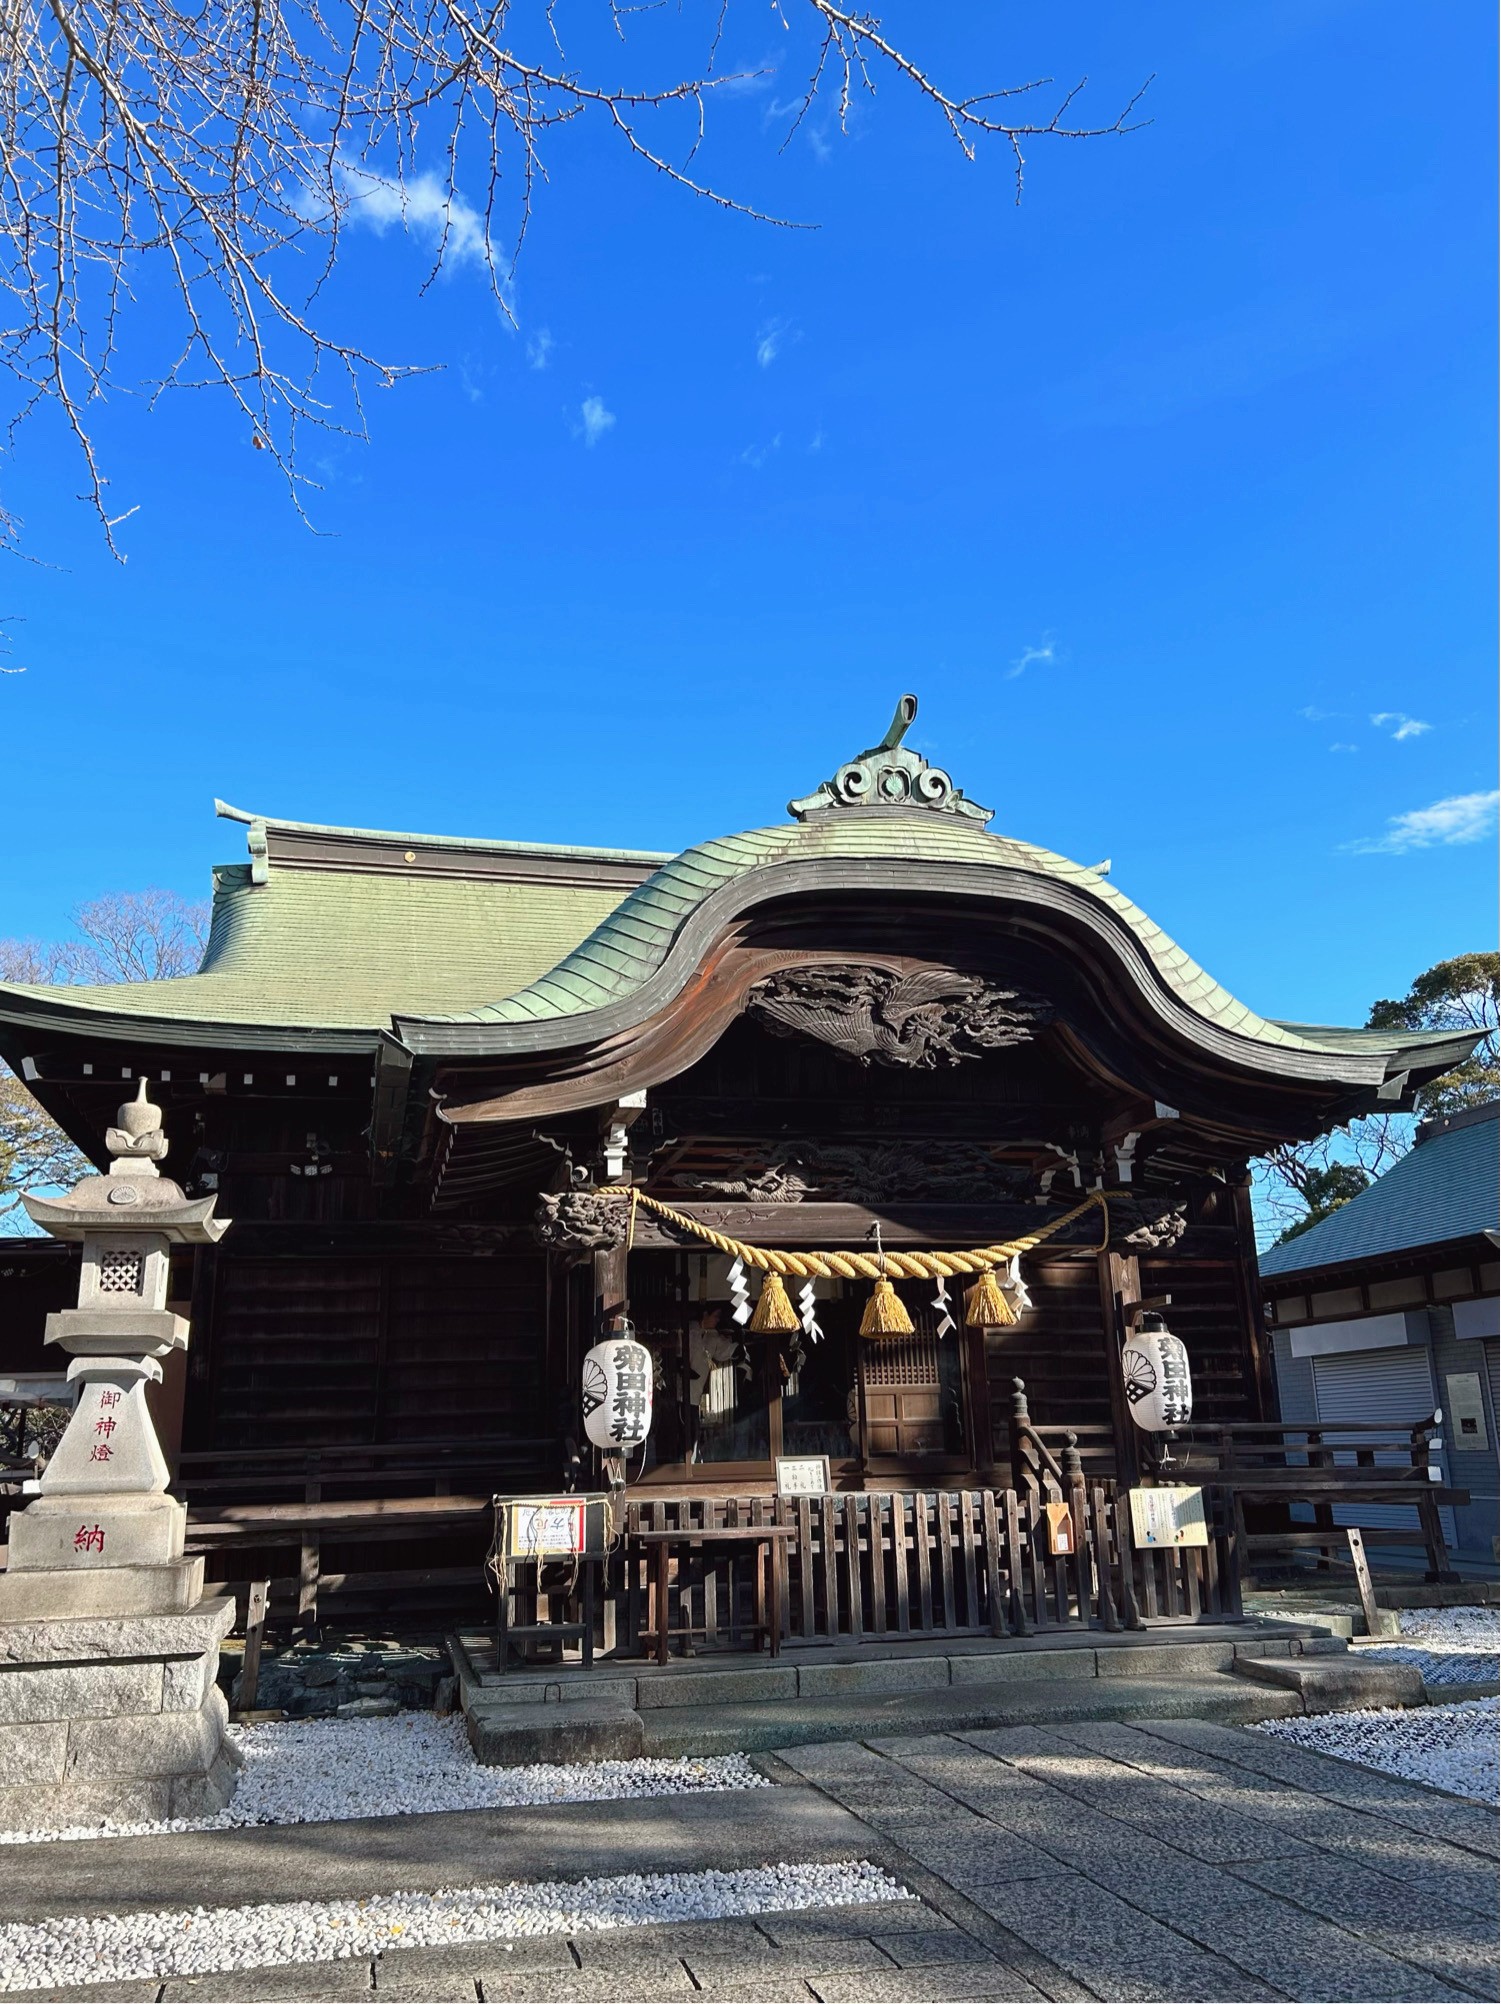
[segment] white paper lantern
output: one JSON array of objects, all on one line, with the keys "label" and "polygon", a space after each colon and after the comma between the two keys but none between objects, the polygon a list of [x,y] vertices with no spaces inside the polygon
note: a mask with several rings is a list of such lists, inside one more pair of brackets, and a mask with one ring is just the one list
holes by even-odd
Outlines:
[{"label": "white paper lantern", "polygon": [[1188,1354],[1183,1343],[1166,1328],[1159,1316],[1147,1315],[1129,1337],[1121,1355],[1126,1397],[1132,1420],[1142,1430],[1156,1434],[1188,1423],[1192,1413],[1192,1389]]},{"label": "white paper lantern", "polygon": [[586,1354],[582,1368],[582,1409],[586,1434],[591,1443],[607,1452],[618,1453],[640,1445],[646,1439],[651,1427],[653,1362],[648,1348],[628,1337],[618,1336],[599,1343]]}]

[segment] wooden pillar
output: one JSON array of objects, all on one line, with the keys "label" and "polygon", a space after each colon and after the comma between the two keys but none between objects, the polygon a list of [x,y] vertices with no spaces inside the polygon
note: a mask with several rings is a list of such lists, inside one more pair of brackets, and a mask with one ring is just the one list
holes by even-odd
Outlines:
[{"label": "wooden pillar", "polygon": [[186,1360],[182,1445],[190,1449],[206,1449],[215,1445],[213,1399],[219,1337],[216,1313],[216,1288],[219,1254],[218,1246],[194,1246],[192,1256],[190,1308],[190,1342]]},{"label": "wooden pillar", "polygon": [[962,1299],[961,1295],[958,1337],[965,1347],[963,1353],[965,1364],[963,1375],[971,1453],[977,1473],[983,1486],[994,1486],[996,1475],[993,1417],[988,1372],[986,1332],[983,1328],[969,1329],[962,1321]]},{"label": "wooden pillar", "polygon": [[594,1288],[593,1327],[589,1334],[590,1345],[600,1340],[607,1318],[624,1310],[627,1298],[627,1251],[622,1245],[613,1249],[597,1251],[592,1255]]},{"label": "wooden pillar", "polygon": [[1248,1388],[1256,1419],[1264,1421],[1274,1419],[1280,1411],[1275,1382],[1272,1348],[1266,1329],[1255,1242],[1250,1179],[1247,1174],[1233,1189],[1233,1215],[1237,1230],[1237,1280],[1238,1300],[1245,1333]]},{"label": "wooden pillar", "polygon": [[1140,1483],[1140,1466],[1136,1428],[1130,1416],[1121,1369],[1121,1352],[1126,1331],[1124,1309],[1141,1298],[1139,1264],[1135,1255],[1122,1255],[1107,1251],[1099,1255],[1102,1340],[1113,1427],[1118,1486],[1123,1491]]},{"label": "wooden pillar", "polygon": [[1117,1471],[1116,1535],[1122,1592],[1121,1619],[1127,1629],[1136,1630],[1145,1626],[1137,1603],[1135,1569],[1136,1557],[1132,1544],[1129,1491],[1140,1484],[1140,1465],[1136,1427],[1130,1415],[1121,1368],[1121,1353],[1126,1332],[1124,1309],[1141,1298],[1139,1264],[1135,1255],[1120,1255],[1107,1250],[1099,1255],[1102,1341],[1111,1408]]}]

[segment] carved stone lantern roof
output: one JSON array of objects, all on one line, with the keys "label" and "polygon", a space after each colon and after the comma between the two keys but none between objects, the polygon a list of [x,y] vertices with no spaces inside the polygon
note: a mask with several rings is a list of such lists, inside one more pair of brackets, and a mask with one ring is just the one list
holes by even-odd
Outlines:
[{"label": "carved stone lantern roof", "polygon": [[216,1198],[189,1200],[176,1182],[162,1176],[157,1165],[168,1153],[168,1140],[162,1129],[162,1112],[147,1096],[147,1080],[142,1077],[136,1098],[119,1106],[116,1124],[106,1131],[106,1146],[112,1159],[108,1174],[85,1177],[63,1198],[22,1197],[31,1219],[55,1238],[76,1241],[99,1232],[152,1232],[176,1244],[210,1244],[222,1237],[230,1221],[212,1217]]}]

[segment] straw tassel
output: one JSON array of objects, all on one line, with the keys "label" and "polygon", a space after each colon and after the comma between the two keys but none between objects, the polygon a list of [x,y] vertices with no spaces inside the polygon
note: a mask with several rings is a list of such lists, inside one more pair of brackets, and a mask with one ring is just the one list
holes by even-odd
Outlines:
[{"label": "straw tassel", "polygon": [[801,1326],[799,1318],[788,1297],[782,1277],[774,1272],[768,1272],[764,1278],[759,1297],[749,1325],[750,1332],[760,1334],[790,1334],[799,1330]]},{"label": "straw tassel", "polygon": [[971,1328],[1004,1327],[1014,1325],[1018,1318],[997,1280],[994,1269],[986,1269],[965,1295],[965,1324]]},{"label": "straw tassel", "polygon": [[913,1325],[910,1314],[890,1279],[882,1275],[875,1283],[872,1294],[866,1305],[860,1326],[860,1334],[864,1337],[913,1334]]}]

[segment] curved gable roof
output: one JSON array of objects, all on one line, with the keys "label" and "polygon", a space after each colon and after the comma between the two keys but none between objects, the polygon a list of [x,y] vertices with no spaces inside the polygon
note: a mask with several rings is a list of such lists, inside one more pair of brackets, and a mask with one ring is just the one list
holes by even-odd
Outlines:
[{"label": "curved gable roof", "polygon": [[716,927],[730,916],[812,884],[893,893],[909,889],[1054,908],[1106,941],[1139,989],[1179,1028],[1260,1070],[1371,1087],[1408,1064],[1432,1077],[1465,1056],[1469,1040],[1441,1033],[1416,1036],[1299,1026],[1262,1017],[1231,995],[1102,873],[1037,846],[986,831],[981,810],[848,806],[701,843],[676,856],[399,834],[263,819],[220,808],[248,825],[252,864],[217,869],[211,940],[199,973],[173,980],[94,988],[0,989],[0,1019],[136,1037],[270,1041],[289,1031],[374,1037],[392,1027],[416,1050],[501,1052],[580,1042],[640,1020],[684,988]]},{"label": "curved gable roof", "polygon": [[1256,1015],[1232,996],[1099,872],[1034,845],[988,833],[974,824],[921,810],[894,811],[875,809],[768,827],[701,843],[664,864],[556,966],[519,991],[482,1006],[426,1020],[506,1024],[577,1015],[621,1001],[661,968],[686,919],[716,891],[781,863],[812,860],[945,862],[976,871],[1018,870],[1084,891],[1125,923],[1165,984],[1194,1009],[1223,1026],[1271,1043],[1300,1044],[1301,1037]]}]

